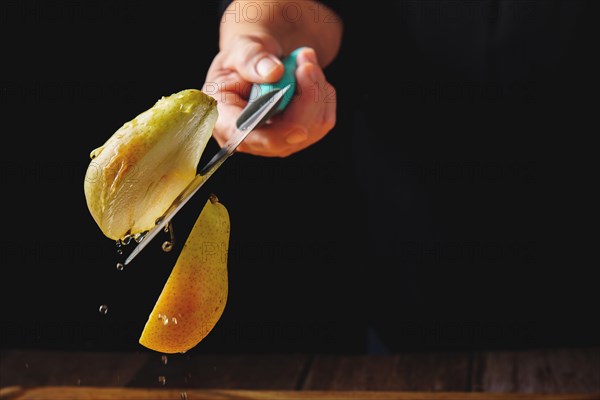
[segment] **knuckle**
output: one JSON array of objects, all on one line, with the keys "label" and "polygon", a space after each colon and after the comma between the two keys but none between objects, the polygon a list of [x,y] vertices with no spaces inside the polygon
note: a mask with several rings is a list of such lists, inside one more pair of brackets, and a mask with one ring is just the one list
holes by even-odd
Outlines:
[{"label": "knuckle", "polygon": [[244,42],[240,49],[239,53],[238,62],[240,66],[245,66],[247,62],[254,59],[267,54],[262,44],[255,41],[249,40]]}]

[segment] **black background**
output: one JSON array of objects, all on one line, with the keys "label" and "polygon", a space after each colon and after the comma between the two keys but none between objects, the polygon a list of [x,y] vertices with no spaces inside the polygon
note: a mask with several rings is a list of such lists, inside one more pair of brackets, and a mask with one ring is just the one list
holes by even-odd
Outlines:
[{"label": "black background", "polygon": [[[213,332],[193,352],[358,352],[403,349],[525,347],[597,344],[599,335],[594,316],[597,288],[592,272],[595,266],[591,191],[596,185],[593,147],[586,142],[597,130],[596,64],[592,63],[594,24],[592,11],[579,21],[577,41],[567,44],[565,60],[549,79],[556,89],[550,99],[525,85],[525,93],[533,93],[534,109],[526,112],[504,99],[502,119],[485,108],[468,114],[470,126],[494,133],[470,141],[472,147],[498,148],[497,135],[518,139],[520,157],[478,158],[485,165],[515,174],[519,185],[520,215],[502,215],[482,205],[479,213],[507,230],[473,244],[471,237],[455,237],[462,249],[477,248],[464,267],[450,266],[446,258],[453,247],[443,239],[398,228],[372,234],[384,218],[399,218],[382,187],[393,187],[378,158],[361,154],[390,123],[372,124],[375,139],[362,139],[360,130],[368,126],[358,113],[370,107],[381,83],[351,82],[363,66],[344,67],[344,54],[329,70],[339,92],[340,125],[318,145],[286,159],[267,159],[238,154],[226,163],[175,221],[175,232],[181,245],[209,193],[214,192],[229,209],[232,223],[230,254],[230,295],[225,314]],[[12,2],[2,6],[2,80],[3,151],[0,157],[5,221],[2,232],[0,304],[0,346],[81,350],[144,350],[136,341],[178,254],[165,254],[152,245],[125,271],[117,271],[115,243],[103,237],[86,208],[82,185],[91,150],[101,145],[122,124],[153,105],[158,98],[186,88],[200,88],[211,61],[218,49],[219,7],[216,1],[201,1],[191,7],[180,4],[156,6],[144,3]],[[463,129],[465,113],[454,109],[430,118],[432,107],[415,106],[407,88],[402,113],[392,107],[381,107],[385,113],[397,113],[395,124],[406,122],[406,132],[415,127],[415,113],[429,111],[419,120],[429,128],[452,136]],[[453,205],[451,181],[448,186],[425,185],[421,189],[438,204],[448,204],[433,220],[452,226],[461,223]],[[393,237],[400,253],[374,252],[381,237]],[[500,188],[476,181],[469,189],[494,198]],[[406,157],[413,171],[445,160]],[[390,158],[407,156],[394,141],[379,146],[399,152],[383,153]],[[368,48],[371,53],[386,55],[385,40]],[[402,272],[397,255],[417,272]],[[212,154],[218,147],[211,141],[204,154]],[[108,304],[108,315],[98,313],[100,304]],[[418,212],[408,226],[421,225]],[[355,164],[354,154],[367,164]]]}]

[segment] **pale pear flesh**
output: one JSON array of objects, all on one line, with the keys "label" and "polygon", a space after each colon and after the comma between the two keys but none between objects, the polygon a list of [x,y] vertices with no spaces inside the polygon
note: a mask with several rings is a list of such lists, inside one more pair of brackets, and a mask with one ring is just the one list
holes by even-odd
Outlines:
[{"label": "pale pear flesh", "polygon": [[218,116],[216,101],[198,89],[187,89],[158,100],[153,106],[122,126],[100,147],[91,153],[92,158],[85,175],[84,190],[89,211],[105,236],[117,241],[127,235],[141,233],[151,229],[177,196],[192,180],[196,174],[200,158],[210,139]]}]

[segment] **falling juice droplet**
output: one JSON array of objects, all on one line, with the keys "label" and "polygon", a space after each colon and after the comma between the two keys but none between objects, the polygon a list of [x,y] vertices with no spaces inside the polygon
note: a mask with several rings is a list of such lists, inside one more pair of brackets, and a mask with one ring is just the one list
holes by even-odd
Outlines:
[{"label": "falling juice droplet", "polygon": [[117,263],[116,266],[117,270],[122,271],[124,270],[124,264],[122,263]]},{"label": "falling juice droplet", "polygon": [[139,233],[138,233],[134,235],[134,240],[137,242],[135,243],[140,243],[145,237],[147,235],[148,231],[145,232]]},{"label": "falling juice droplet", "polygon": [[[165,232],[169,233],[169,240],[164,242],[163,245],[163,250],[167,252],[171,251],[175,243],[175,237],[172,222],[169,222],[165,228]],[[165,246],[168,246],[168,249],[165,249]]]},{"label": "falling juice droplet", "polygon": [[160,384],[164,386],[166,383],[166,377],[161,375],[162,376],[158,376],[158,381]]},{"label": "falling juice droplet", "polygon": [[187,393],[185,392],[181,392],[180,395],[180,400],[187,400],[188,398]]},{"label": "falling juice droplet", "polygon": [[168,357],[167,355],[163,355],[162,354],[161,359],[162,364],[167,365],[168,361]]},{"label": "falling juice droplet", "polygon": [[122,253],[123,255],[122,246],[122,242],[119,240],[117,240],[116,243],[116,247],[117,251],[116,249],[117,254],[121,255]]},{"label": "falling juice droplet", "polygon": [[132,235],[128,234],[129,235],[124,236],[122,240],[121,241],[123,245],[129,245],[132,239]]},{"label": "falling juice droplet", "polygon": [[99,307],[99,312],[102,314],[106,315],[108,312],[108,306],[105,304],[104,304]]},{"label": "falling juice droplet", "polygon": [[172,316],[171,320],[174,325],[177,325],[178,323],[178,322],[177,318],[173,317]]},{"label": "falling juice droplet", "polygon": [[162,250],[165,252],[170,252],[173,248],[173,244],[170,242],[169,241],[165,241],[162,245]]}]

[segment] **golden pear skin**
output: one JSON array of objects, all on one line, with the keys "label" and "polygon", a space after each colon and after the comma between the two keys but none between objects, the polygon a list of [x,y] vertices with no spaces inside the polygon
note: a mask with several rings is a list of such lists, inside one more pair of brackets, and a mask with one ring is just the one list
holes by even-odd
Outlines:
[{"label": "golden pear skin", "polygon": [[227,261],[230,230],[230,223],[228,211],[215,196],[211,196],[204,206],[187,239],[172,271],[160,294],[140,336],[139,343],[148,349],[168,354],[185,352],[194,347],[213,329],[223,313],[228,295],[228,282]]},{"label": "golden pear skin", "polygon": [[121,239],[128,234],[140,233],[151,229],[177,196],[194,178],[200,158],[212,134],[218,115],[216,100],[197,89],[187,89],[158,100],[153,106],[119,128],[103,145],[91,153],[92,160],[87,169],[84,182],[84,191],[89,211],[105,236],[115,240]]}]

